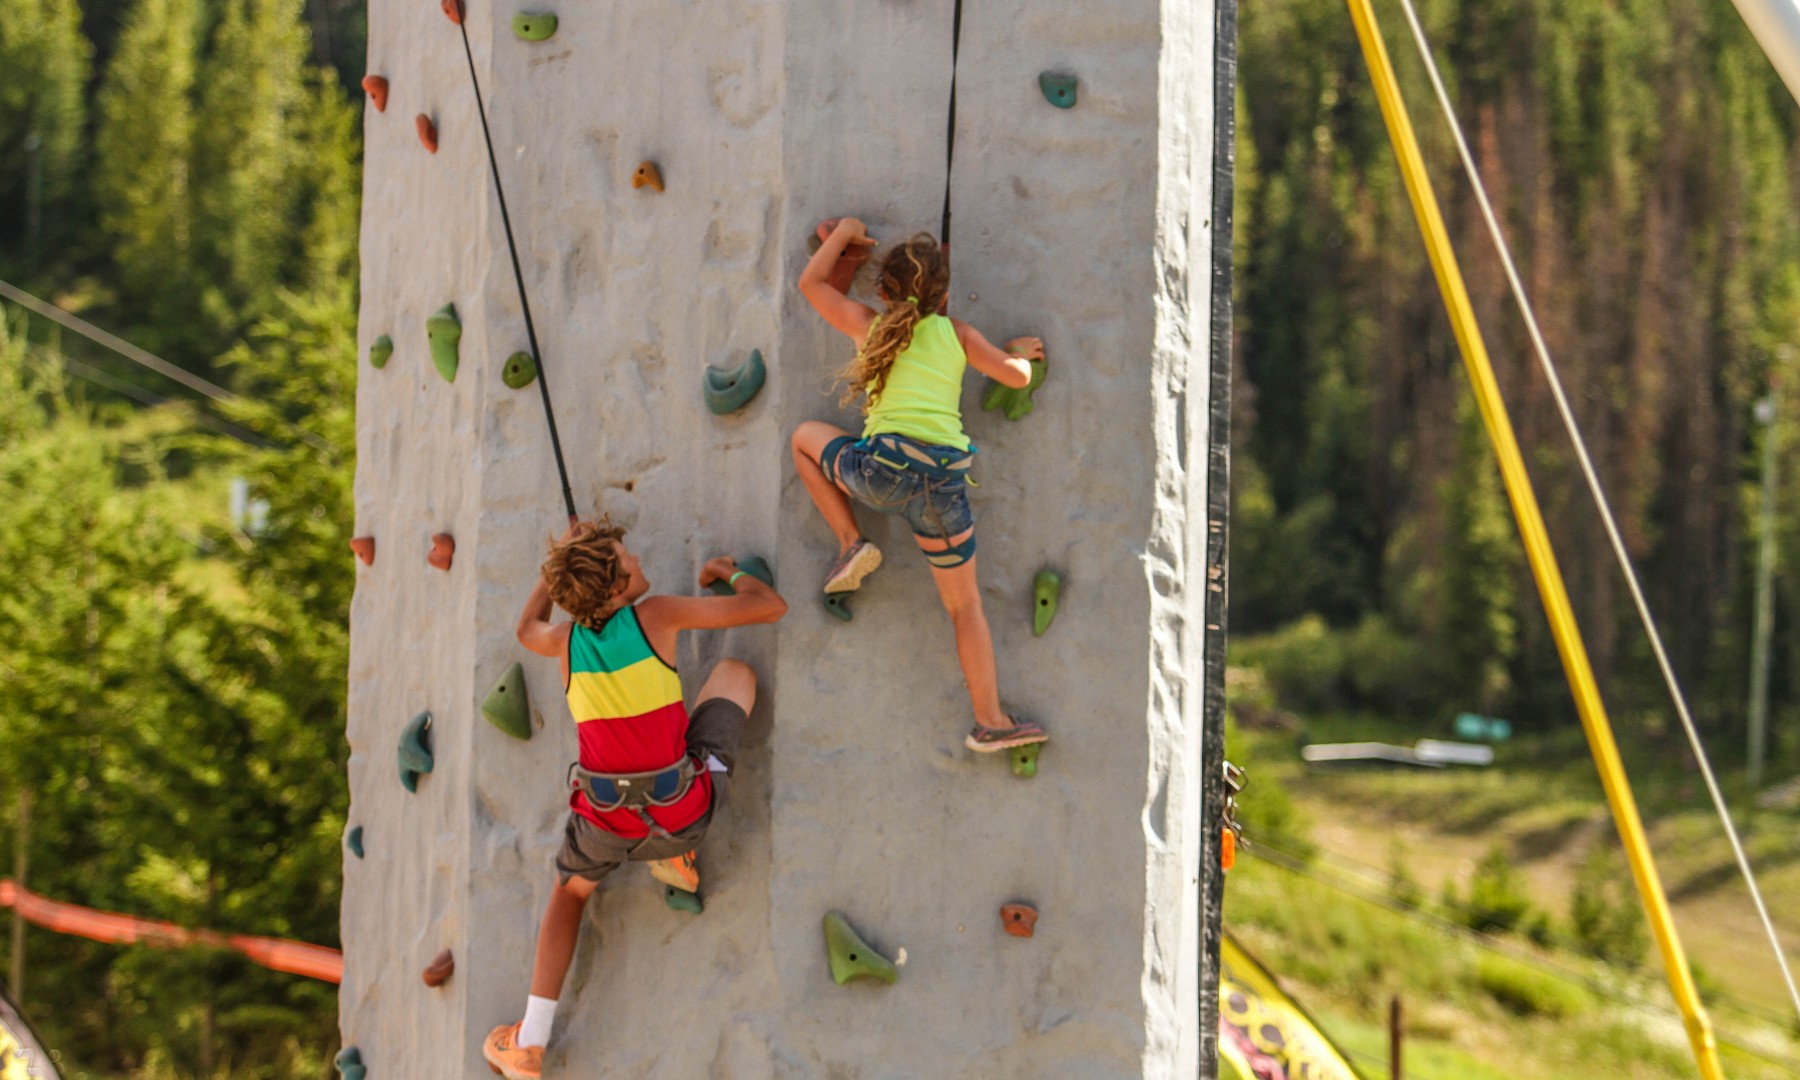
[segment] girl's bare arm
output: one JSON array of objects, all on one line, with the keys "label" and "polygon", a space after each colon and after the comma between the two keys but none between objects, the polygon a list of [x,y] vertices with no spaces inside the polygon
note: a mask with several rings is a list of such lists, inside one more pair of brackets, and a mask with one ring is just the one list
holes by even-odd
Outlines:
[{"label": "girl's bare arm", "polygon": [[960,320],[952,319],[953,325],[971,365],[997,382],[1014,389],[1026,387],[1032,378],[1031,360],[1043,360],[1044,352],[1042,340],[1035,337],[1021,337],[1010,340],[1004,351],[996,347],[983,336],[980,331]]},{"label": "girl's bare arm", "polygon": [[862,222],[852,217],[841,218],[804,268],[798,281],[800,291],[829,325],[850,337],[861,346],[877,314],[869,306],[851,299],[830,284],[828,276],[838,260],[852,243],[873,247],[874,241],[867,236]]}]

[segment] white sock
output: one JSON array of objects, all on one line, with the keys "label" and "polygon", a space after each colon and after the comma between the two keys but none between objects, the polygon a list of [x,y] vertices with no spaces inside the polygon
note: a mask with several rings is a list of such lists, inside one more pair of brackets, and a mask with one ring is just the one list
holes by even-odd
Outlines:
[{"label": "white sock", "polygon": [[518,1044],[522,1047],[546,1046],[550,1035],[558,1003],[557,999],[529,995],[524,1017],[521,1025]]}]

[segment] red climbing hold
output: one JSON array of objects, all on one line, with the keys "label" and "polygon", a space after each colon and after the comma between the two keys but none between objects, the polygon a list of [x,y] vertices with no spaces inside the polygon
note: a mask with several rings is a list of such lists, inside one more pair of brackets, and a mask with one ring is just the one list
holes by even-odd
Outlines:
[{"label": "red climbing hold", "polygon": [[464,8],[462,0],[441,0],[441,8],[450,21],[457,25],[462,25],[464,18]]},{"label": "red climbing hold", "polygon": [[456,543],[451,535],[443,533],[433,534],[432,541],[432,548],[428,556],[428,562],[432,567],[445,571],[450,570]]},{"label": "red climbing hold", "polygon": [[[868,260],[873,249],[872,245],[852,244],[841,254],[827,278],[832,287],[841,293],[849,294],[857,270]],[[816,240],[808,244],[814,251],[831,234],[840,219],[833,218],[821,222],[816,228]]]},{"label": "red climbing hold", "polygon": [[1025,904],[1005,904],[1000,910],[1003,926],[1006,932],[1011,935],[1024,938],[1031,938],[1034,934],[1034,927],[1039,915],[1034,908]]},{"label": "red climbing hold", "polygon": [[372,565],[375,558],[375,537],[357,537],[350,540],[349,545],[358,558],[366,565]]},{"label": "red climbing hold", "polygon": [[419,138],[421,142],[429,152],[435,154],[438,149],[438,138],[437,131],[433,122],[426,114],[421,113],[417,116],[415,121]]},{"label": "red climbing hold", "polygon": [[371,74],[364,76],[361,82],[361,86],[378,112],[384,112],[387,101],[389,84],[385,77]]},{"label": "red climbing hold", "polygon": [[424,970],[422,974],[423,981],[427,986],[435,988],[440,986],[450,978],[454,971],[454,961],[452,951],[445,948]]}]

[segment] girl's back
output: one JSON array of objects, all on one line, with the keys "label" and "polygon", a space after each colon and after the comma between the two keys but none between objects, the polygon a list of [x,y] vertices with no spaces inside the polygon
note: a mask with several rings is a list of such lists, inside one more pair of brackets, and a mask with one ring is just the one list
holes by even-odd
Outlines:
[{"label": "girl's back", "polygon": [[871,402],[863,431],[864,437],[891,433],[904,435],[924,443],[967,450],[971,444],[962,427],[959,397],[968,360],[951,319],[934,313],[921,319],[916,325],[909,345],[896,356],[880,395]]}]

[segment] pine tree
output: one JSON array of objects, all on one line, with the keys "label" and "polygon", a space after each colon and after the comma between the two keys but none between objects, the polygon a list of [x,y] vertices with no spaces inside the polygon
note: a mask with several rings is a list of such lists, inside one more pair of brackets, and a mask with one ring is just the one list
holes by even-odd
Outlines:
[{"label": "pine tree", "polygon": [[49,246],[69,234],[67,216],[81,195],[80,176],[85,147],[86,93],[92,49],[80,30],[80,12],[75,0],[10,0],[0,29],[0,135],[0,205],[22,208],[23,213],[0,216],[0,241],[23,241],[28,260],[41,261]]}]

